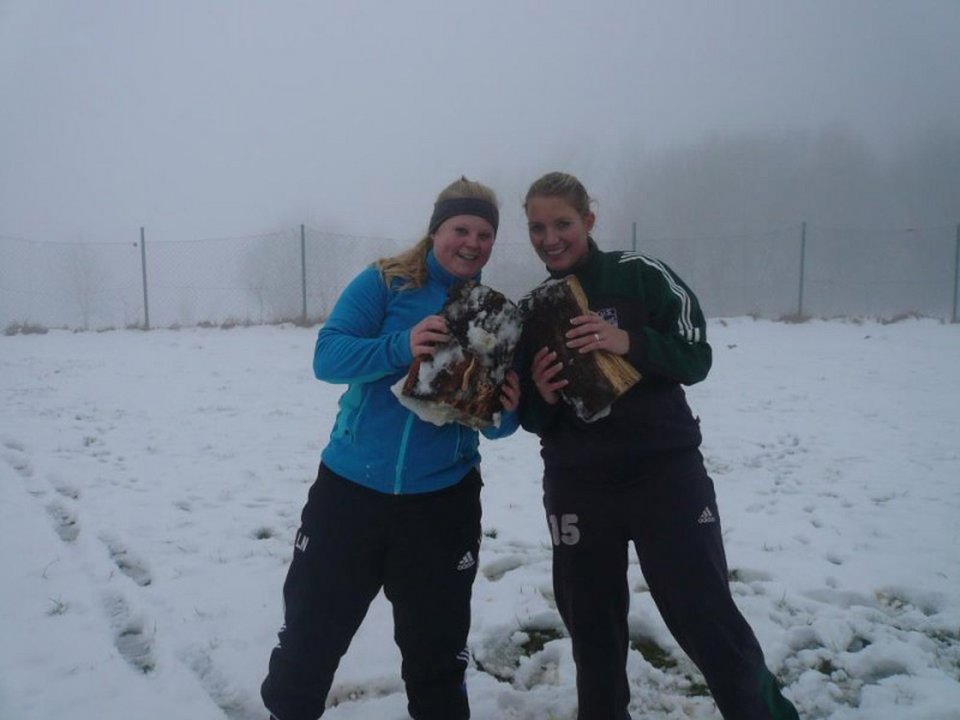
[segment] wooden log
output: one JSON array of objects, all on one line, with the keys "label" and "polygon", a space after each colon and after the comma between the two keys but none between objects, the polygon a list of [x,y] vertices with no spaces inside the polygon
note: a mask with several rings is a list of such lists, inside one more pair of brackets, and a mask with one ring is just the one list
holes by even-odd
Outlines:
[{"label": "wooden log", "polygon": [[401,403],[424,420],[439,425],[456,422],[478,429],[499,424],[499,414],[502,410],[500,399],[500,387],[509,368],[521,333],[520,312],[516,305],[500,293],[486,286],[471,281],[453,286],[439,314],[447,320],[451,341],[437,349],[434,355],[425,355],[415,359],[404,379],[392,388]]},{"label": "wooden log", "polygon": [[565,333],[571,329],[570,318],[590,313],[588,301],[580,283],[573,274],[563,278],[548,280],[538,286],[520,301],[523,324],[524,347],[533,353],[546,346],[555,352],[564,366],[560,376],[570,382],[560,393],[564,400],[572,405],[577,415],[584,421],[591,422],[607,415],[613,402],[641,379],[640,374],[624,357],[602,350],[581,354],[578,350],[567,347]]}]

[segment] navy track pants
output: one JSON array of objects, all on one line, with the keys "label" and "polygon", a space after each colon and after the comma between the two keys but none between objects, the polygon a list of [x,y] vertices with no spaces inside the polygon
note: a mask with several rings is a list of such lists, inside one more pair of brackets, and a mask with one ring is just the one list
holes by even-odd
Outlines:
[{"label": "navy track pants", "polygon": [[758,640],[732,599],[713,483],[704,470],[699,451],[658,466],[657,475],[626,486],[598,485],[598,478],[544,478],[544,503],[554,544],[553,561],[554,588],[560,614],[570,634],[577,670],[578,720],[625,720],[629,701],[626,662],[629,641],[627,619],[630,592],[627,584],[628,544],[632,539],[652,597],[673,637],[701,671],[723,717],[732,720],[796,720],[796,710],[782,695],[764,660]]},{"label": "navy track pants", "polygon": [[478,470],[471,471],[457,486],[436,492],[412,495],[385,495],[348,481],[321,465],[317,480],[311,488],[284,587],[285,618],[260,691],[266,707],[277,720],[315,720],[322,715],[335,672],[371,603],[382,587],[393,608],[395,640],[402,654],[401,672],[406,688],[409,713],[414,720],[465,720],[470,717],[464,679],[468,655],[465,649],[470,622],[470,598],[477,567],[481,527],[480,490],[482,484]]}]

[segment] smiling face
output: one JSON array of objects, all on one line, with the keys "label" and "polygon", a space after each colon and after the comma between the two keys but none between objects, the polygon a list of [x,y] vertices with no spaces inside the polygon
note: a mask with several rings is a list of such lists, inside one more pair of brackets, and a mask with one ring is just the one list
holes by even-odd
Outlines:
[{"label": "smiling face", "polygon": [[584,260],[588,253],[588,236],[595,222],[595,215],[591,211],[582,216],[566,198],[554,196],[533,196],[526,202],[526,210],[530,240],[537,254],[550,272],[561,272],[570,271]]},{"label": "smiling face", "polygon": [[458,215],[449,218],[441,224],[433,234],[433,251],[437,260],[444,269],[463,280],[476,276],[489,260],[495,240],[495,232],[493,226],[485,219],[472,215]]}]

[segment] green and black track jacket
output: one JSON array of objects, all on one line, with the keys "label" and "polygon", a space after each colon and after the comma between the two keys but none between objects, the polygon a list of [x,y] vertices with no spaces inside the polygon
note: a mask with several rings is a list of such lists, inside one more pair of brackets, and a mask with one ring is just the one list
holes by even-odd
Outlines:
[{"label": "green and black track jacket", "polygon": [[591,310],[630,335],[630,350],[626,357],[640,373],[643,379],[614,402],[609,416],[587,423],[578,418],[572,407],[562,400],[552,407],[543,401],[532,382],[528,365],[539,348],[522,347],[526,360],[519,418],[524,429],[539,435],[547,476],[614,483],[634,482],[655,473],[661,462],[699,447],[701,438],[698,419],[693,416],[681,386],[703,381],[711,367],[712,353],[706,338],[706,321],[695,295],[677,275],[662,262],[634,252],[606,252],[599,250],[591,237],[587,259],[573,271],[586,293]]}]

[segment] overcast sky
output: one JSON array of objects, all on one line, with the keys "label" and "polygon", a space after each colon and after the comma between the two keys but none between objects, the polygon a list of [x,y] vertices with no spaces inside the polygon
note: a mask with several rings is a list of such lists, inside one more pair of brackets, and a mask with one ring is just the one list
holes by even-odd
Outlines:
[{"label": "overcast sky", "polygon": [[462,173],[493,185],[500,195],[511,240],[523,237],[517,209],[528,182],[549,169],[577,172],[600,199],[613,195],[619,178],[610,170],[625,153],[652,152],[719,133],[844,128],[859,133],[882,153],[938,124],[960,124],[960,0],[673,1],[585,0],[455,2],[448,0],[361,1],[61,0],[0,0],[0,234],[40,240],[126,241],[144,224],[157,239],[192,239],[254,234],[306,223],[323,230],[413,238],[424,229],[436,192]]}]

